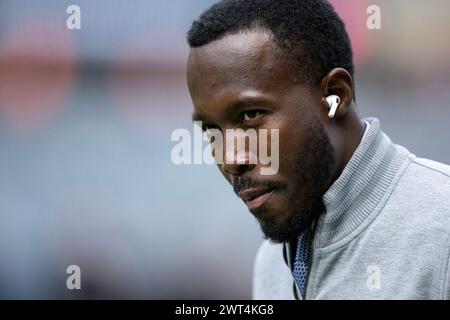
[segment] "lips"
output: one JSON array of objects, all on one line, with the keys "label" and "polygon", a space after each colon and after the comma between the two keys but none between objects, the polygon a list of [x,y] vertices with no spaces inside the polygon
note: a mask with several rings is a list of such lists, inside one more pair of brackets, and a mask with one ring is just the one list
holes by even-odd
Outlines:
[{"label": "lips", "polygon": [[276,190],[272,188],[270,189],[266,189],[268,188],[262,189],[255,188],[253,189],[249,189],[239,192],[238,195],[241,199],[243,199],[246,204],[250,210],[255,209],[263,205],[266,201],[275,191]]}]

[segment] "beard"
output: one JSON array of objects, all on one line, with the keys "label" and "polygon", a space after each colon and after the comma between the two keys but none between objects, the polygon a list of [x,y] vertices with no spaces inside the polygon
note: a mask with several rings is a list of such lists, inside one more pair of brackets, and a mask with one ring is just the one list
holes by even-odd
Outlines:
[{"label": "beard", "polygon": [[288,197],[288,208],[282,217],[265,212],[257,215],[265,238],[273,243],[278,243],[294,241],[302,231],[309,227],[318,216],[326,210],[323,201],[323,196],[329,186],[331,175],[331,169],[334,162],[334,155],[333,148],[323,126],[317,117],[314,116],[311,128],[306,133],[304,142],[293,151],[296,157],[292,175],[297,182],[295,190],[291,191]]}]

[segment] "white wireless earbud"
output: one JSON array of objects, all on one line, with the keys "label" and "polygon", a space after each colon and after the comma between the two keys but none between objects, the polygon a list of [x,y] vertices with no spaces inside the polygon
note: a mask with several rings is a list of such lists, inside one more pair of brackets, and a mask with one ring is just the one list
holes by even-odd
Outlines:
[{"label": "white wireless earbud", "polygon": [[330,110],[328,116],[333,119],[338,108],[340,103],[340,99],[339,96],[335,95],[331,95],[326,98],[326,99],[328,103],[329,107]]}]

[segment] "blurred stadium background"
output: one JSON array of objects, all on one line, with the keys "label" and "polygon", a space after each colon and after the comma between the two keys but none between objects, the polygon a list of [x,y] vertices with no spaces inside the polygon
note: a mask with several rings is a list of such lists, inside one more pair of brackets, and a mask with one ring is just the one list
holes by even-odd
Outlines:
[{"label": "blurred stadium background", "polygon": [[[253,261],[262,237],[258,225],[213,166],[174,166],[170,159],[171,148],[170,133],[177,128],[192,128],[190,117],[192,105],[185,85],[184,73],[187,48],[185,34],[193,19],[215,1],[209,0],[126,1],[122,0],[33,1],[0,0],[0,299],[51,298],[74,299],[133,298],[143,299],[250,299]],[[395,141],[418,155],[450,164],[450,43],[448,39],[450,2],[443,0],[424,1],[398,0],[334,0],[333,4],[344,19],[352,39],[357,67],[357,102],[361,115],[379,117],[384,130]],[[82,272],[82,291],[66,290],[66,267],[72,264],[80,265]],[[66,30],[66,7],[72,4],[81,6],[82,30]],[[366,27],[366,9],[371,3],[381,6],[382,29],[370,31]]]}]

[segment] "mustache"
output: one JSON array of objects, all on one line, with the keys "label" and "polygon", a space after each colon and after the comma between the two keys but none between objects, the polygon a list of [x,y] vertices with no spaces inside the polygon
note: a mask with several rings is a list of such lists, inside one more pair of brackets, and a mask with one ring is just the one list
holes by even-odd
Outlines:
[{"label": "mustache", "polygon": [[269,189],[281,189],[284,185],[280,182],[267,179],[256,179],[249,177],[237,177],[235,181],[233,181],[233,189],[236,194],[239,194],[241,191],[253,188],[263,187]]}]

